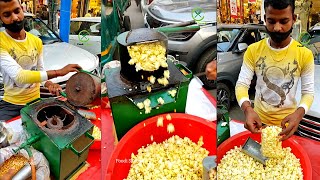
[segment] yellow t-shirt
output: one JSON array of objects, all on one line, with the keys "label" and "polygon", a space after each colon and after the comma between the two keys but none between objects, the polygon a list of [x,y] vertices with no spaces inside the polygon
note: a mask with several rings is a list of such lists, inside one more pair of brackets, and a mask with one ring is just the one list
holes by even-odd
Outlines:
[{"label": "yellow t-shirt", "polygon": [[0,71],[2,75],[3,79],[4,87],[4,96],[3,100],[10,103],[20,105],[24,105],[28,102],[40,97],[40,82],[47,80],[47,76],[46,71],[43,71],[43,64],[42,53],[43,49],[42,42],[39,38],[27,32],[25,40],[18,40],[14,39],[5,31],[0,32]]},{"label": "yellow t-shirt", "polygon": [[[249,46],[244,55],[244,59],[236,86],[236,95],[238,103],[241,106],[243,102],[249,100],[248,91],[253,75],[256,74],[257,78],[256,91],[254,103],[254,109],[259,116],[262,122],[268,125],[280,125],[282,120],[288,115],[294,112],[299,107],[303,107],[306,113],[313,102],[314,86],[314,60],[312,52],[308,49],[292,39],[289,45],[281,49],[275,49],[270,46],[269,39],[264,39]],[[298,106],[295,98],[298,81],[301,77],[301,85],[302,97]]]}]

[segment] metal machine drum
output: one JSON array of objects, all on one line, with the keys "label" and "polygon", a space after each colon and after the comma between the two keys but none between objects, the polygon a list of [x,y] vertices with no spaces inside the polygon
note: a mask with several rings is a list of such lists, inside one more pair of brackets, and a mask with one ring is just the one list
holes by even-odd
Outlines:
[{"label": "metal machine drum", "polygon": [[43,153],[49,162],[50,166],[50,170],[55,179],[65,179],[69,177],[84,165],[88,155],[89,147],[93,144],[94,140],[92,134],[93,128],[93,124],[85,118],[79,114],[75,108],[67,103],[53,98],[49,98],[47,99],[38,99],[35,101],[27,104],[21,111],[22,124],[30,138],[27,140],[34,148]]},{"label": "metal machine drum", "polygon": [[[170,115],[172,119],[169,121],[164,121],[164,127],[165,127],[170,123],[174,124],[175,130],[172,134],[167,133],[167,129],[161,127],[157,127],[157,121],[160,116],[165,117],[167,114],[158,115],[141,122],[132,128],[120,141],[113,152],[107,167],[107,174],[105,179],[110,180],[122,180],[127,177],[131,165],[130,161],[132,153],[136,154],[138,149],[143,146],[145,147],[153,142],[160,143],[174,135],[177,135],[182,138],[187,137],[194,142],[198,142],[199,139],[202,135],[204,144],[203,147],[209,151],[209,156],[216,155],[216,127],[213,122],[208,121],[199,117],[191,115],[179,113],[171,113]],[[127,160],[127,163],[119,163],[118,160]],[[154,141],[149,138],[152,134]]]},{"label": "metal machine drum", "polygon": [[[248,131],[244,131],[246,132],[243,132],[233,136],[222,143],[222,144],[218,146],[217,151],[217,163],[220,163],[220,161],[227,152],[232,149],[236,146],[238,146],[238,147],[243,145],[247,139],[249,137],[258,142],[261,142],[261,134],[253,134]],[[299,159],[300,159],[301,166],[303,173],[303,179],[306,180],[311,180],[312,178],[312,169],[310,160],[308,156],[301,145],[300,145],[295,141],[290,139],[286,139],[288,140],[283,141],[282,146],[285,147],[289,147],[291,148],[291,152]]]},{"label": "metal machine drum", "polygon": [[96,99],[100,97],[101,87],[101,79],[98,77],[94,75],[87,73],[83,72],[79,72],[70,77],[66,84],[66,90],[67,98],[70,103],[75,106],[85,106],[91,103]]}]

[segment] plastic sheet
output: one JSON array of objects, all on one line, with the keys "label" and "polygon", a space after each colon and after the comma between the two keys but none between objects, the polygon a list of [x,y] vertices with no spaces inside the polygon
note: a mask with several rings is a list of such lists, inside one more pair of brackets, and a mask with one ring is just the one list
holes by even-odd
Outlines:
[{"label": "plastic sheet", "polygon": [[196,77],[191,80],[189,86],[185,111],[187,115],[188,114],[194,115],[208,120],[211,121],[215,121],[216,119],[216,108],[204,93],[202,90],[202,84],[199,79]]}]

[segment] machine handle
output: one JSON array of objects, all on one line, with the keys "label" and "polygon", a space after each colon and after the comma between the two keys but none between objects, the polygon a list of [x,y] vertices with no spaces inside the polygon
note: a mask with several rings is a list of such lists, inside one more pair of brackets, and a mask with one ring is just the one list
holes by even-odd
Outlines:
[{"label": "machine handle", "polygon": [[85,135],[87,137],[92,140],[90,143],[81,150],[79,151],[74,148],[72,144],[70,144],[66,147],[69,149],[73,152],[78,156],[81,156],[83,152],[87,150],[94,142],[94,138],[90,133],[86,132]]},{"label": "machine handle", "polygon": [[26,102],[26,106],[28,106],[38,101],[43,100],[41,98],[37,98],[37,99],[31,101],[27,103]]},{"label": "machine handle", "polygon": [[63,91],[60,91],[60,95],[66,98],[67,98],[67,94]]}]

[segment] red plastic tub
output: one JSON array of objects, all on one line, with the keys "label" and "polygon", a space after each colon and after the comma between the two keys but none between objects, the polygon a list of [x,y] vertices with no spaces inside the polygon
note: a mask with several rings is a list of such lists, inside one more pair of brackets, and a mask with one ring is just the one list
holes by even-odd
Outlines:
[{"label": "red plastic tub", "polygon": [[[248,137],[250,137],[254,140],[258,142],[261,142],[261,134],[253,134],[248,131],[246,131],[233,136],[225,141],[220,145],[218,146],[217,151],[217,162],[219,163],[222,158],[226,153],[228,151],[234,148],[234,146],[239,146],[244,144]],[[304,150],[302,146],[297,143],[297,142],[293,140],[289,139],[282,142],[282,146],[285,147],[290,147],[292,152],[300,161],[303,171],[304,180],[312,180],[312,169],[310,160],[307,154]]]},{"label": "red plastic tub", "polygon": [[[180,136],[181,138],[186,137],[190,138],[193,142],[197,142],[202,135],[204,144],[202,147],[206,148],[210,152],[209,155],[216,155],[216,127],[214,123],[198,117],[186,114],[176,113],[170,113],[172,121],[165,120],[166,114],[159,115],[148,119],[141,122],[135,126],[129,131],[125,135],[118,144],[113,152],[112,156],[110,159],[107,170],[106,177],[107,180],[122,180],[127,177],[130,167],[131,153],[137,154],[137,150],[142,147],[152,143],[150,136],[153,135],[153,140],[158,143],[160,143],[174,135]],[[167,133],[167,129],[166,128],[168,123],[172,123],[175,127],[175,131],[171,134]],[[160,115],[164,117],[163,127],[157,127],[157,120]]]}]

